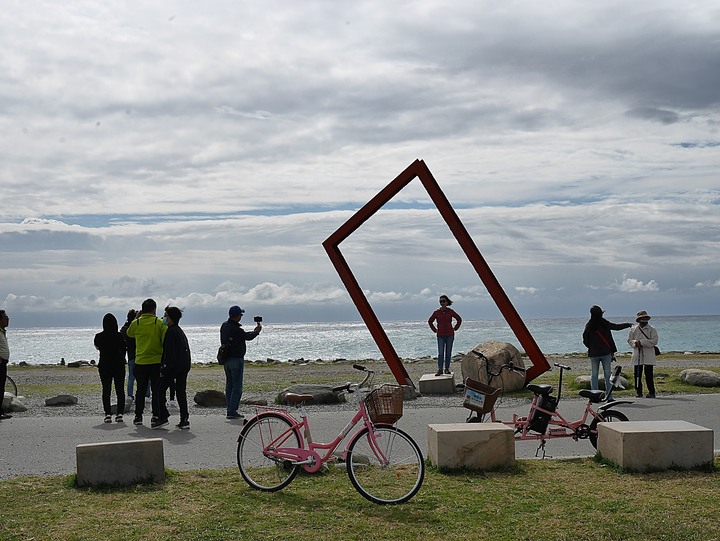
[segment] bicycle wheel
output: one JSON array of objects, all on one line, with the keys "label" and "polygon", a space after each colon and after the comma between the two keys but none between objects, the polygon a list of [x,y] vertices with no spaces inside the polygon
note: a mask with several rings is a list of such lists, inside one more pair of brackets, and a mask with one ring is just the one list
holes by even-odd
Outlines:
[{"label": "bicycle wheel", "polygon": [[17,387],[14,381],[10,376],[6,376],[5,389],[5,391],[10,393],[14,396],[16,397],[18,392]]},{"label": "bicycle wheel", "polygon": [[627,422],[629,419],[621,412],[613,410],[608,410],[598,413],[601,417],[593,420],[590,426],[590,430],[589,439],[594,448],[597,448],[597,426],[599,422]]},{"label": "bicycle wheel", "polygon": [[300,466],[292,464],[288,461],[266,456],[265,448],[288,447],[301,448],[299,434],[285,417],[276,413],[264,413],[250,420],[243,428],[238,439],[237,460],[241,475],[250,486],[259,490],[273,492],[281,489],[288,485],[298,473]]},{"label": "bicycle wheel", "polygon": [[[349,444],[346,458],[348,474],[353,485],[362,496],[376,504],[397,504],[405,502],[414,496],[420,488],[424,478],[425,466],[421,451],[415,441],[401,429],[389,426],[374,426],[376,450],[372,444],[370,435],[367,428],[360,431]],[[384,455],[385,461],[381,460]]]}]

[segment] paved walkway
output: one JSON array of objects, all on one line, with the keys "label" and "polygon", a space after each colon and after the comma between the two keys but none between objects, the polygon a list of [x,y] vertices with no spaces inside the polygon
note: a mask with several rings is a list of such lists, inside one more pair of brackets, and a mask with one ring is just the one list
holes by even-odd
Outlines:
[{"label": "paved walkway", "polygon": [[[168,426],[154,430],[149,429],[149,416],[145,417],[146,426],[135,427],[132,422],[105,424],[97,417],[25,417],[17,413],[11,420],[0,421],[0,479],[23,475],[68,475],[76,472],[75,448],[77,444],[132,440],[140,438],[162,438],[164,442],[165,463],[168,468],[180,470],[236,468],[236,444],[241,425],[238,421],[227,421],[223,414],[191,417],[191,431],[181,431],[173,426],[179,419],[174,416]],[[631,404],[616,407],[632,420],[684,420],[715,430],[715,449],[720,449],[720,394],[704,395],[682,395],[652,399],[640,399]],[[427,425],[434,423],[464,422],[469,411],[459,407],[443,408],[407,408],[399,426],[413,437],[427,455]],[[343,428],[350,417],[348,411],[320,411],[311,413],[314,441],[328,441]],[[594,450],[588,441],[577,441],[568,438],[550,440],[546,447],[546,454],[556,458],[593,455]],[[579,419],[585,403],[575,399],[563,399],[559,409],[567,419]],[[516,458],[533,458],[537,448],[537,442],[525,441],[516,443]],[[511,418],[513,412],[524,416],[528,411],[526,406],[517,408],[499,407],[500,417],[504,419]]]}]

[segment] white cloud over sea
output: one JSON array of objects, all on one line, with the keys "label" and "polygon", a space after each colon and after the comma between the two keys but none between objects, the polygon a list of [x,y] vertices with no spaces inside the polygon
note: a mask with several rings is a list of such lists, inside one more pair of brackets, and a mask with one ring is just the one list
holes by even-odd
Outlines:
[{"label": "white cloud over sea", "polygon": [[[628,315],[642,309],[661,315],[718,313],[720,294],[720,93],[720,8],[709,2],[500,2],[433,2],[232,1],[139,3],[83,1],[67,3],[10,0],[0,15],[0,302],[17,325],[98,324],[106,310],[121,315],[148,297],[185,307],[187,323],[223,320],[229,304],[240,304],[272,321],[358,319],[357,313],[320,243],[418,157],[425,161],[521,315],[529,317],[584,316],[590,304],[600,304],[611,315]],[[501,317],[421,187],[413,183],[340,247],[381,319],[425,319],[445,292],[465,318]]]}]

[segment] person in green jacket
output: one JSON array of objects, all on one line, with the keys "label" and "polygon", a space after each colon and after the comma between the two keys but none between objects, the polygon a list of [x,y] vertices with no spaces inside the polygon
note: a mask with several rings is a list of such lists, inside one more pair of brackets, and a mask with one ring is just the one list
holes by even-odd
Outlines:
[{"label": "person in green jacket", "polygon": [[[127,328],[127,336],[135,339],[136,347],[135,367],[134,371],[138,389],[146,389],[149,381],[151,389],[151,399],[152,409],[151,428],[156,428],[168,423],[166,419],[163,423],[159,416],[159,405],[158,384],[160,376],[160,369],[163,350],[163,344],[167,328],[161,319],[156,316],[157,304],[153,299],[147,299],[142,304],[141,309],[136,318]],[[135,406],[135,412],[134,425],[143,425],[144,400],[141,393],[137,393],[138,395]]]}]

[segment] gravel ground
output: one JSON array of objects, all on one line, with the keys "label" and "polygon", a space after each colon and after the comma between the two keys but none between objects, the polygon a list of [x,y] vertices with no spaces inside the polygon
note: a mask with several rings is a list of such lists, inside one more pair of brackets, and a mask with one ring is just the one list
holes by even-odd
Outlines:
[{"label": "gravel ground", "polygon": [[[69,416],[102,415],[101,390],[97,369],[91,366],[76,368],[58,366],[18,367],[11,364],[8,371],[18,385],[20,395],[24,396],[28,411],[15,414],[19,416]],[[341,385],[349,381],[358,381],[360,373],[352,369],[352,361],[336,361],[332,362],[313,361],[305,363],[283,363],[279,364],[251,363],[246,364],[244,400],[263,399],[272,404],[280,391],[294,384],[305,383],[320,383],[330,385]],[[224,374],[220,366],[195,366],[189,375],[188,392],[191,416],[200,415],[224,415],[224,408],[203,408],[194,404],[193,397],[197,391],[207,389],[224,390]],[[668,354],[659,359],[656,372],[664,368],[703,368],[714,369],[720,367],[720,355],[696,355]],[[458,407],[461,403],[461,392],[451,395],[427,395],[405,403],[405,408],[442,407]],[[573,376],[590,373],[587,357],[579,356],[548,357],[550,363],[559,362],[571,367]],[[428,359],[403,361],[412,380],[417,383],[421,375],[435,372],[435,362]],[[395,382],[390,369],[384,361],[365,360],[359,362],[376,372],[374,383]],[[78,398],[78,404],[70,406],[52,407],[45,406],[45,399],[59,394],[69,394]],[[354,405],[315,406],[321,408],[349,409]],[[453,363],[453,370],[457,370],[455,383],[460,383],[459,363]],[[629,357],[619,357],[619,362],[624,366],[629,366]],[[250,406],[244,405],[241,410],[250,412]],[[150,405],[146,404],[145,412],[149,415]],[[171,406],[171,413],[178,412]]]}]

